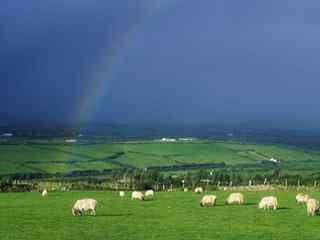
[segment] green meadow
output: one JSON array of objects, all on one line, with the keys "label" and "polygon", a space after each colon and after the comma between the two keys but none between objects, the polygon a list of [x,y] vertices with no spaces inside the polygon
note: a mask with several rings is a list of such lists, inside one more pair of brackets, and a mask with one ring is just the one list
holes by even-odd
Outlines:
[{"label": "green meadow", "polygon": [[[320,216],[308,217],[305,205],[296,205],[295,200],[296,191],[250,192],[244,192],[246,204],[241,206],[227,206],[223,203],[229,192],[220,191],[211,193],[216,195],[218,199],[217,206],[211,207],[199,207],[199,201],[202,196],[191,192],[156,192],[153,200],[145,201],[135,201],[130,199],[130,193],[126,192],[125,198],[120,198],[116,192],[102,192],[81,191],[77,192],[49,192],[48,198],[42,198],[40,193],[35,192],[23,193],[0,193],[0,240],[18,239],[31,240],[37,239],[42,240],[103,239],[127,240],[140,239],[166,239],[178,240],[193,239],[210,240],[214,239],[235,240],[273,240],[277,239],[296,240],[306,239],[311,240],[318,240],[320,236],[320,230],[319,226]],[[91,197],[98,200],[97,213],[95,217],[88,215],[80,217],[74,217],[71,213],[71,208],[75,200],[85,197]],[[261,197],[268,195],[277,196],[280,206],[278,210],[263,211],[257,208],[257,204]],[[320,192],[310,192],[309,194],[316,198],[320,198]]]},{"label": "green meadow", "polygon": [[67,144],[62,141],[55,140],[53,141],[17,140],[12,142],[0,142],[0,174],[20,173],[27,172],[60,173],[73,171],[110,169],[123,168],[138,168],[168,166],[182,166],[188,164],[207,164],[224,162],[227,166],[234,166],[246,164],[258,164],[259,161],[271,159],[271,157],[279,159],[283,167],[297,171],[304,170],[313,170],[320,167],[320,151],[305,149],[291,146],[272,144],[264,144],[246,143],[234,141],[197,141],[189,143],[180,142],[172,143],[163,143],[151,141],[114,143],[108,142]]}]

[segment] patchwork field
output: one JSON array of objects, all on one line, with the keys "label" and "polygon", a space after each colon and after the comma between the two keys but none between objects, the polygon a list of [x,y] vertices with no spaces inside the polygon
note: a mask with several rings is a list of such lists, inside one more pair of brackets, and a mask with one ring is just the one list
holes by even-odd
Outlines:
[{"label": "patchwork field", "polygon": [[139,167],[137,168],[164,166],[180,166],[196,164],[210,164],[223,162],[229,166],[233,166],[241,164],[257,164],[257,162],[270,159],[272,157],[279,159],[284,167],[299,170],[316,169],[320,167],[320,151],[309,150],[290,146],[266,144],[252,144],[228,141],[197,141],[190,143],[176,142],[178,143],[163,143],[150,141],[138,142],[110,143],[111,142],[66,144],[62,141],[52,141],[16,140],[12,142],[0,142],[0,174],[28,172],[42,172],[47,173],[66,172],[78,170],[95,170],[110,169],[128,167]]},{"label": "patchwork field", "polygon": [[[308,217],[306,213],[306,207],[295,203],[296,192],[292,191],[256,192],[244,192],[246,204],[242,206],[224,206],[224,200],[229,192],[211,192],[218,196],[218,206],[202,208],[198,205],[201,196],[191,192],[156,193],[154,199],[149,201],[131,201],[128,191],[122,200],[115,192],[91,192],[49,192],[49,197],[44,199],[37,193],[0,193],[0,239],[5,240],[17,239],[32,240],[36,239],[40,240],[91,239],[113,239],[117,240],[144,239],[172,239],[176,240],[195,239],[254,240],[258,239],[263,240],[277,239],[296,240],[304,239],[315,240],[320,239],[320,216]],[[96,217],[89,216],[75,217],[71,215],[71,207],[74,201],[84,197],[92,197],[98,199],[97,213]],[[261,197],[272,194],[278,197],[280,209],[273,211],[265,211],[257,209],[257,204]],[[320,198],[320,192],[311,192],[312,197]]]}]

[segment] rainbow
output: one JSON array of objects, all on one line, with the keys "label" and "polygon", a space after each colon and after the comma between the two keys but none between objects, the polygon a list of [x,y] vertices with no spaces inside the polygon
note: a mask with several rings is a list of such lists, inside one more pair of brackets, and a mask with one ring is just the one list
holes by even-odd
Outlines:
[{"label": "rainbow", "polygon": [[73,115],[74,125],[78,126],[90,121],[98,106],[102,98],[112,91],[110,87],[110,81],[114,76],[114,72],[115,66],[119,61],[121,51],[130,45],[132,39],[139,31],[144,22],[150,18],[177,5],[177,4],[183,0],[173,0],[151,1],[147,0],[144,4],[143,8],[143,13],[139,21],[130,25],[126,31],[115,39],[114,40],[112,45],[105,48],[104,58],[97,64],[93,68],[88,70],[88,76],[86,76],[88,84],[84,96],[79,103],[78,107]]}]

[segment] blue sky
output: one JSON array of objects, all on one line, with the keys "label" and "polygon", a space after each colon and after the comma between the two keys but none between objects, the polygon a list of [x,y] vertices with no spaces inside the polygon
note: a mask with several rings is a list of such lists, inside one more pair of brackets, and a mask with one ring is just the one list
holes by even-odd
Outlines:
[{"label": "blue sky", "polygon": [[0,4],[0,77],[1,81],[0,116],[4,120],[17,119],[21,121],[62,121],[75,123],[92,121],[137,124],[226,124],[235,125],[241,123],[264,124],[275,127],[306,128],[320,128],[320,104],[318,98],[320,69],[318,65],[320,61],[320,3],[316,1],[234,1],[205,0],[196,2],[179,0],[95,1],[56,0],[40,1],[33,0],[20,2],[4,0]]}]

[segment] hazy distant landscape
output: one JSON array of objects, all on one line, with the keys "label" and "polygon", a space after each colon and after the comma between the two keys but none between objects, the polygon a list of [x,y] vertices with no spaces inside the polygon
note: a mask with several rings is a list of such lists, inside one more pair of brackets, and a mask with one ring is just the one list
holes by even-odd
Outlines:
[{"label": "hazy distant landscape", "polygon": [[[161,135],[171,131],[163,127],[162,132],[157,129],[128,128],[108,126],[100,129],[100,135],[96,135],[100,128],[81,134],[75,134],[66,130],[59,130],[65,136],[43,131],[30,131],[34,135],[26,135],[26,131],[20,130],[20,137],[15,131],[12,136],[1,136],[0,141],[0,174],[5,175],[19,173],[66,174],[76,172],[95,171],[92,175],[106,173],[114,169],[128,168],[137,169],[149,168],[161,171],[182,171],[202,169],[208,170],[212,168],[239,170],[239,169],[265,171],[276,169],[285,173],[289,171],[308,173],[317,172],[317,168],[320,164],[320,151],[317,147],[317,142],[312,142],[312,138],[317,140],[316,136],[309,136],[308,133],[284,131],[280,132],[272,131],[267,135],[257,130],[231,130],[220,129],[201,135],[201,131],[190,141],[186,141],[173,134],[186,133],[192,134],[195,129],[175,129],[170,136],[175,136],[175,142],[162,142],[161,138],[168,135]],[[280,163],[273,163],[268,160],[272,158],[277,159]],[[109,136],[101,135],[109,130]],[[89,172],[83,174],[90,176]],[[294,137],[298,133],[300,137]]]}]

